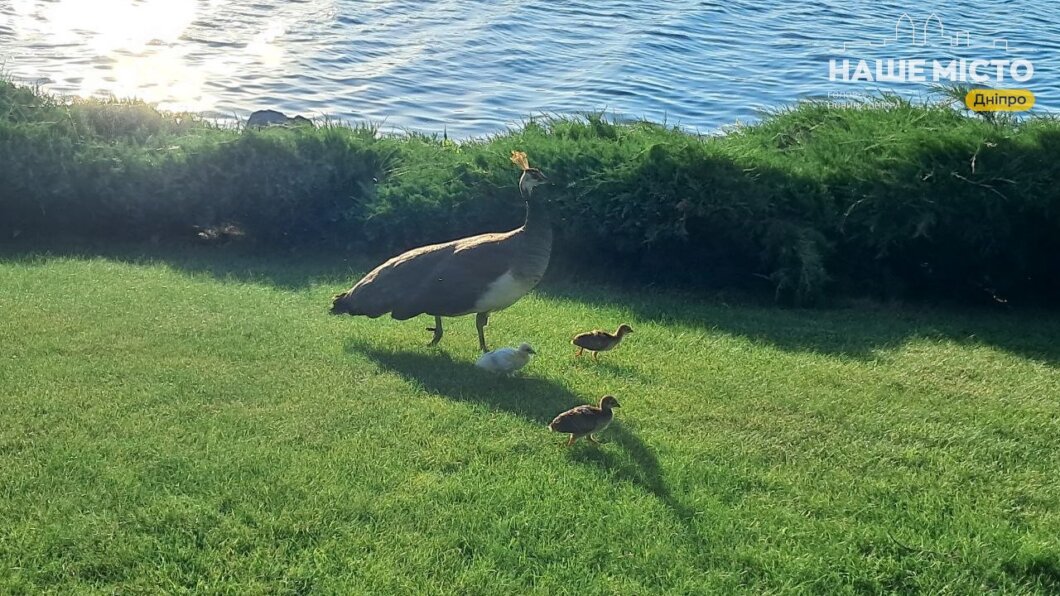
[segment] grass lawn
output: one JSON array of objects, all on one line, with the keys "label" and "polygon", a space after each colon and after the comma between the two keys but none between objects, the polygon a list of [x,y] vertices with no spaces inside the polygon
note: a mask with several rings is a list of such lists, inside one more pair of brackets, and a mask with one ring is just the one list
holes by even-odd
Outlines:
[{"label": "grass lawn", "polygon": [[[1054,313],[935,310],[866,305],[832,310],[784,310],[656,292],[613,290],[553,281],[492,320],[486,336],[494,347],[529,341],[541,354],[517,378],[497,378],[472,367],[478,352],[472,316],[450,321],[439,349],[426,348],[428,317],[406,322],[327,316],[331,295],[347,287],[368,264],[304,257],[260,258],[226,250],[186,248],[85,256],[5,254],[0,265],[0,592],[454,593],[633,593],[1060,592],[1060,319]],[[544,426],[557,412],[613,392],[623,404],[600,447],[581,442],[569,450]],[[623,322],[636,329],[626,344],[595,362],[573,358],[572,334]]]}]

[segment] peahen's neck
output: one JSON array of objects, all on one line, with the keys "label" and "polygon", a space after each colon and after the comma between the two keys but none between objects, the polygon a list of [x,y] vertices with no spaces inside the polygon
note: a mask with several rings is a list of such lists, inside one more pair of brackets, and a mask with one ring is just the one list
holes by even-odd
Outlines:
[{"label": "peahen's neck", "polygon": [[519,258],[515,261],[514,266],[516,275],[529,281],[530,287],[536,284],[543,276],[549,263],[552,244],[552,233],[546,201],[539,199],[528,198],[527,203],[526,219],[520,233],[522,239]]},{"label": "peahen's neck", "polygon": [[527,201],[526,217],[523,228],[528,236],[535,237],[546,237],[551,238],[551,226],[546,201],[529,197]]}]

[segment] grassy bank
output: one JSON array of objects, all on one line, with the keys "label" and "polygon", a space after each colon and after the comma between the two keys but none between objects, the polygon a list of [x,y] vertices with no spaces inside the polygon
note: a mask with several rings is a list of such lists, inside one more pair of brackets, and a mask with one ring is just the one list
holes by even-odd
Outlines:
[{"label": "grassy bank", "polygon": [[[695,302],[676,294],[609,291],[582,286],[551,285],[493,318],[488,335],[497,345],[529,340],[541,353],[520,378],[498,379],[473,369],[476,342],[471,319],[453,321],[440,349],[427,349],[425,323],[327,317],[329,296],[362,269],[362,264],[293,257],[262,259],[201,248],[143,254],[114,248],[107,256],[5,254],[0,261],[0,592],[478,593],[952,593],[1054,593],[1060,589],[1060,483],[1058,321],[1045,316],[902,309],[802,311]],[[544,425],[557,411],[614,392],[624,404],[603,445],[564,449]],[[637,330],[629,342],[597,363],[573,359],[569,336],[586,327],[627,321]]]},{"label": "grassy bank", "polygon": [[372,128],[331,127],[253,132],[218,129],[189,115],[161,114],[141,104],[80,101],[68,104],[0,82],[0,236],[29,238],[70,234],[129,239],[191,237],[193,227],[237,223],[261,246],[312,245],[379,254],[472,233],[509,228],[519,224],[522,208],[508,154],[521,149],[557,183],[541,193],[551,201],[558,235],[555,257],[564,267],[621,274],[630,280],[760,289],[786,302],[812,302],[842,293],[893,297],[933,296],[969,301],[1024,303],[1060,299],[1060,161],[1060,122],[1047,119],[989,122],[940,106],[913,105],[897,99],[860,110],[803,104],[721,137],[703,138],[652,123],[613,124],[601,118],[542,120],[491,138],[456,143],[419,135],[381,138]]}]

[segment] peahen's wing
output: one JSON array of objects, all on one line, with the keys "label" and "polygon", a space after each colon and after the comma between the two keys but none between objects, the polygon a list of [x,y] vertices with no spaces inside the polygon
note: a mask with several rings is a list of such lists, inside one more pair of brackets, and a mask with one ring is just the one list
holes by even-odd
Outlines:
[{"label": "peahen's wing", "polygon": [[393,312],[394,318],[403,320],[422,313],[443,316],[457,316],[473,312],[477,301],[488,289],[492,283],[512,269],[518,249],[513,242],[513,233],[483,235],[459,241],[450,255],[435,266],[432,270]]},{"label": "peahen's wing", "polygon": [[332,312],[339,314],[365,315],[373,318],[391,312],[395,319],[404,320],[422,313],[444,316],[454,316],[471,312],[475,302],[491,283],[510,269],[515,249],[508,240],[512,232],[502,234],[486,234],[440,244],[430,245],[410,250],[387,261],[370,272],[348,291],[335,297]]}]

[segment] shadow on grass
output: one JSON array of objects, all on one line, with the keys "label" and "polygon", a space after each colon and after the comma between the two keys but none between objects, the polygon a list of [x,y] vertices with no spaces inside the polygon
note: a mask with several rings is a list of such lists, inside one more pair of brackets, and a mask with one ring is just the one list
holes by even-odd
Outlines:
[{"label": "shadow on grass", "polygon": [[219,280],[261,284],[287,290],[299,290],[316,284],[329,283],[345,289],[373,264],[366,260],[354,259],[326,251],[296,250],[282,251],[274,249],[259,252],[253,245],[235,243],[224,246],[210,246],[190,240],[185,243],[171,243],[159,245],[126,242],[108,243],[103,242],[47,241],[30,245],[12,244],[0,244],[0,262],[29,264],[42,263],[57,259],[100,259],[133,265],[153,265],[162,264],[190,275],[207,275]]},{"label": "shadow on grass", "polygon": [[[605,309],[628,312],[630,318],[709,330],[745,338],[791,352],[810,352],[864,359],[876,358],[879,350],[895,349],[914,339],[942,340],[971,345],[982,344],[1053,366],[1060,366],[1060,319],[1054,311],[1036,309],[1014,310],[964,306],[888,305],[866,301],[852,306],[814,309],[794,309],[738,298],[730,304],[720,295],[706,297],[670,291],[654,292],[644,288],[626,287],[617,290],[613,287],[559,282],[537,290],[544,297]],[[587,321],[587,326],[612,327],[622,322],[617,319]]]},{"label": "shadow on grass", "polygon": [[[672,290],[657,291],[637,285],[616,286],[612,283],[572,283],[552,273],[537,291],[548,298],[628,312],[631,318],[687,326],[743,337],[788,351],[811,352],[863,359],[875,358],[877,351],[897,348],[914,339],[945,340],[965,344],[984,344],[1053,366],[1060,366],[1060,320],[1055,311],[990,309],[981,307],[953,306],[948,307],[890,306],[868,303],[851,308],[785,309],[757,299],[737,297],[730,306],[722,295],[683,294]],[[209,246],[189,244],[153,246],[149,244],[55,241],[36,243],[0,245],[0,261],[29,264],[44,263],[55,258],[102,259],[135,265],[162,264],[192,275],[208,275],[219,280],[264,284],[291,291],[321,284],[331,285],[336,293],[347,288],[380,259],[362,259],[332,252],[258,252],[250,245]],[[617,320],[586,320],[584,327],[613,327]],[[608,368],[606,355],[601,357],[601,366]],[[633,373],[622,370],[610,371],[621,375]]]},{"label": "shadow on grass", "polygon": [[[480,404],[494,410],[514,414],[542,426],[542,434],[551,432],[544,428],[558,413],[591,400],[580,398],[555,381],[527,376],[510,378],[497,376],[478,369],[470,362],[456,361],[444,353],[397,352],[381,350],[357,342],[346,345],[347,352],[365,355],[385,370],[396,374],[407,381],[448,399]],[[618,479],[632,483],[651,493],[669,508],[688,527],[694,513],[675,497],[665,483],[658,460],[651,448],[617,420],[599,437],[606,444],[597,448],[580,441],[567,452],[571,460],[596,467]],[[556,435],[547,441],[559,445],[567,435]],[[607,444],[617,445],[622,452],[617,453],[607,448]]]},{"label": "shadow on grass", "polygon": [[[606,372],[616,377],[626,379],[635,379],[641,382],[654,382],[654,378],[642,373],[627,365],[619,362],[615,362],[615,355],[606,352],[595,361],[589,356],[585,356],[579,357],[571,356],[572,367],[587,371]],[[572,355],[575,350],[571,350]]]}]

